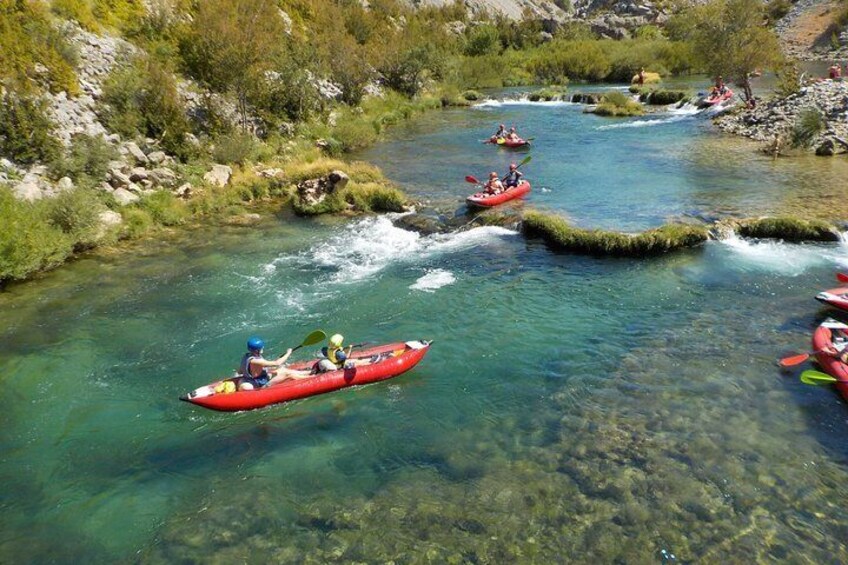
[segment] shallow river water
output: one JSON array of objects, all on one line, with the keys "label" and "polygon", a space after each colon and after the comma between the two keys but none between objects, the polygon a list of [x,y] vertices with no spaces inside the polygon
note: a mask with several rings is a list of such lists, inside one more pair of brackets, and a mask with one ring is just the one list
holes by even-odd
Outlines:
[{"label": "shallow river water", "polygon": [[[505,228],[482,227],[447,235],[422,236],[395,228],[387,217],[305,220],[282,214],[252,228],[209,227],[112,255],[89,257],[0,294],[0,408],[4,417],[0,435],[0,562],[251,562],[540,563],[783,562],[836,563],[848,561],[848,407],[833,390],[800,384],[797,370],[779,370],[777,358],[808,349],[811,330],[827,314],[811,297],[833,285],[835,269],[848,267],[848,247],[729,240],[647,261],[560,255]],[[676,217],[771,213],[821,206],[823,196],[845,201],[845,164],[837,160],[775,161],[758,156],[751,145],[716,134],[703,117],[684,111],[614,122],[583,114],[579,106],[496,102],[479,108],[431,113],[395,130],[389,140],[358,157],[377,163],[416,199],[462,213],[466,174],[484,175],[524,156],[478,143],[501,121],[538,138],[525,172],[535,187],[526,205],[560,211],[582,226],[639,230]],[[386,382],[244,413],[220,414],[178,402],[179,395],[232,370],[249,335],[259,333],[278,352],[317,328],[344,333],[349,342],[435,339],[432,350],[415,370]]]}]

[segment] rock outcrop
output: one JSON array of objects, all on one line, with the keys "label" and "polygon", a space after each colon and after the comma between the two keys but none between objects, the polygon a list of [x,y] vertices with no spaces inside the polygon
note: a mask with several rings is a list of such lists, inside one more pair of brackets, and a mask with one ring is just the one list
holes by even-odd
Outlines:
[{"label": "rock outcrop", "polygon": [[297,186],[297,195],[302,206],[313,207],[321,203],[329,196],[344,188],[348,184],[349,178],[347,174],[340,170],[336,170],[323,177],[301,181]]},{"label": "rock outcrop", "polygon": [[813,108],[821,113],[824,123],[823,130],[811,140],[810,147],[814,149],[824,146],[818,153],[827,154],[845,150],[844,141],[848,139],[848,81],[823,80],[801,88],[799,92],[784,98],[778,98],[762,104],[755,109],[722,115],[715,120],[715,124],[723,131],[745,136],[758,141],[771,141],[788,138],[800,115],[805,110]]}]

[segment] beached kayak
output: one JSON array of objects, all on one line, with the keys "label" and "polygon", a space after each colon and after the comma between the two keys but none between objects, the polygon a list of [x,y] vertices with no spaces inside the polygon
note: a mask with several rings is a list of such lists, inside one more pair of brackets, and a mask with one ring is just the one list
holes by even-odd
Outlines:
[{"label": "beached kayak", "polygon": [[816,330],[813,335],[812,342],[813,349],[816,353],[816,360],[826,373],[841,381],[834,384],[847,402],[848,400],[848,365],[837,359],[825,352],[821,351],[823,348],[832,346],[834,341],[834,331],[837,331],[837,349],[841,348],[846,342],[840,335],[843,331],[848,337],[848,326],[832,319],[827,319]]},{"label": "beached kayak", "polygon": [[498,194],[489,194],[481,192],[468,197],[466,201],[469,206],[484,207],[492,207],[517,198],[522,198],[531,191],[531,184],[527,181],[522,181],[519,185]]},{"label": "beached kayak", "polygon": [[[378,355],[376,362],[346,369],[317,374],[303,379],[287,380],[272,386],[250,391],[218,392],[227,381],[237,381],[238,377],[223,379],[197,389],[179,398],[180,399],[209,409],[221,411],[238,411],[255,409],[273,404],[321,394],[352,386],[371,383],[395,377],[414,367],[428,352],[431,342],[427,341],[412,341],[404,343],[395,343],[383,345],[355,352],[349,357],[353,359],[369,359]],[[289,369],[304,369],[313,367],[318,359],[288,365]]]},{"label": "beached kayak", "polygon": [[503,138],[498,138],[493,136],[488,143],[504,147],[511,148],[517,148],[529,146],[531,141],[523,139],[514,140],[510,140]]},{"label": "beached kayak", "polygon": [[820,292],[815,298],[821,302],[833,306],[842,310],[848,311],[848,287],[841,287]]}]

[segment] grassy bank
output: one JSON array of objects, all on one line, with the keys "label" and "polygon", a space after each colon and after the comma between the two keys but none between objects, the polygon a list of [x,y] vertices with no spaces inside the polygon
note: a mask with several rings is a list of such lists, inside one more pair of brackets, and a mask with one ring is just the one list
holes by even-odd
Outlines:
[{"label": "grassy bank", "polygon": [[526,236],[540,238],[553,248],[577,253],[594,255],[638,258],[657,255],[675,250],[695,247],[705,242],[708,238],[707,227],[681,224],[670,224],[634,235],[602,230],[590,230],[573,227],[563,218],[554,214],[535,211],[529,211],[523,218],[522,229]]},{"label": "grassy bank", "polygon": [[790,242],[831,242],[840,241],[840,236],[836,227],[829,223],[819,220],[807,220],[790,217],[770,218],[741,220],[736,228],[736,232],[743,237],[779,239]]}]

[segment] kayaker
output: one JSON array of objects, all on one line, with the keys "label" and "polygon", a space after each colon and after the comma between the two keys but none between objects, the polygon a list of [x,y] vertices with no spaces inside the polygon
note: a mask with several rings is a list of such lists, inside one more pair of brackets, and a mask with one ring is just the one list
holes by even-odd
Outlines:
[{"label": "kayaker", "polygon": [[513,163],[509,165],[509,171],[502,179],[504,187],[507,189],[518,186],[521,181],[520,180],[523,175],[518,169],[517,164]]},{"label": "kayaker", "polygon": [[504,191],[504,187],[496,171],[490,173],[488,182],[484,186],[484,192],[488,194],[498,194]]},{"label": "kayaker", "polygon": [[320,350],[323,357],[318,363],[316,368],[317,372],[325,372],[334,371],[343,368],[352,368],[361,365],[370,363],[374,361],[373,359],[348,359],[353,347],[349,346],[345,349],[343,346],[344,337],[340,334],[334,334],[329,340],[327,345]]},{"label": "kayaker", "polygon": [[848,337],[844,331],[840,329],[832,329],[832,338],[831,345],[825,347],[821,350],[844,363],[848,363]]},{"label": "kayaker", "polygon": [[507,136],[507,132],[504,124],[500,124],[498,129],[496,133],[494,134],[493,139],[501,139]]},{"label": "kayaker", "polygon": [[507,133],[506,139],[510,141],[519,141],[521,140],[516,131],[516,127],[511,127],[508,134]]},{"label": "kayaker", "polygon": [[309,371],[300,371],[284,368],[283,364],[287,361],[293,350],[289,348],[284,355],[273,361],[264,359],[262,355],[264,347],[264,341],[258,337],[251,337],[247,343],[248,351],[243,355],[238,371],[240,378],[238,386],[239,390],[253,390],[273,385],[288,379],[296,379],[308,377]]}]

